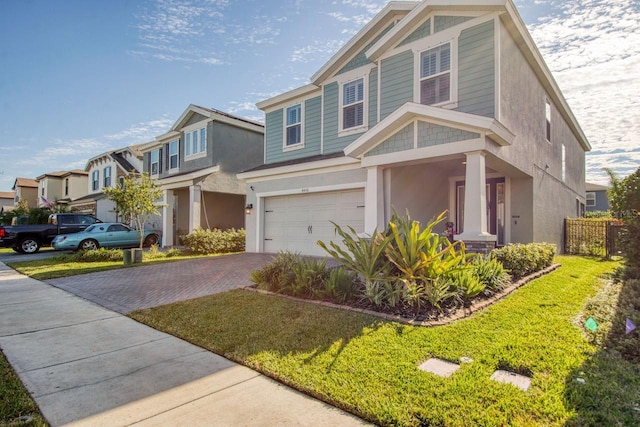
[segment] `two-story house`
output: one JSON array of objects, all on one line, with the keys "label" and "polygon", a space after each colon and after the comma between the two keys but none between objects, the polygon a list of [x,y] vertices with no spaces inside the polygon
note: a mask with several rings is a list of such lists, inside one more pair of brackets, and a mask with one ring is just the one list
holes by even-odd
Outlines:
[{"label": "two-story house", "polygon": [[[103,190],[109,187],[115,187],[122,184],[124,177],[131,173],[140,173],[142,169],[142,162],[143,156],[138,144],[102,153],[88,160],[85,169],[88,177],[83,196],[73,200],[70,206],[73,210],[93,214],[104,222],[117,222],[122,220],[113,202],[104,195]],[[160,228],[160,223],[157,221],[156,227]]]},{"label": "two-story house", "polygon": [[170,246],[178,243],[178,236],[187,234],[198,228],[207,229],[244,228],[245,194],[245,184],[236,177],[236,173],[262,164],[264,125],[213,109],[190,105],[177,120],[168,132],[157,137],[156,141],[142,146],[144,171],[154,178],[163,191],[162,212],[163,245]]},{"label": "two-story house", "polygon": [[585,153],[591,147],[511,0],[457,1],[427,0],[420,2],[391,2],[311,77],[311,83],[256,104],[265,112],[265,165],[238,175],[247,181],[247,201],[254,209],[247,216],[247,250],[259,252],[298,251],[307,254],[325,255],[315,242],[336,239],[332,221],[365,234],[384,229],[394,210],[402,214],[409,210],[411,217],[425,223],[446,209],[457,238],[476,251],[511,242],[548,241],[562,246],[564,217],[575,216],[585,197]]},{"label": "two-story house", "polygon": [[585,183],[586,191],[586,211],[592,212],[595,211],[600,211],[604,212],[609,211],[610,207],[609,204],[608,193],[609,187],[597,184],[591,183]]},{"label": "two-story house", "polygon": [[30,208],[34,208],[38,206],[38,183],[36,180],[29,178],[16,178],[13,185],[12,189],[14,192],[14,205],[17,205],[20,200],[25,200]]},{"label": "two-story house", "polygon": [[38,207],[50,207],[54,204],[62,204],[67,205],[73,200],[86,194],[87,172],[80,170],[72,170],[70,171],[59,171],[46,173],[37,177],[36,180],[38,184]]},{"label": "two-story house", "polygon": [[14,205],[15,192],[0,192],[0,212],[2,212],[13,209]]}]

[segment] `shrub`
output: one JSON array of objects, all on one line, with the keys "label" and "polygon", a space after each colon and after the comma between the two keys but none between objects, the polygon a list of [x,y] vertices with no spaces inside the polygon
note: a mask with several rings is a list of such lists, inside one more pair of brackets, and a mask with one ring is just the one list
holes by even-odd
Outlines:
[{"label": "shrub", "polygon": [[295,278],[294,269],[295,265],[300,262],[302,258],[299,253],[283,252],[279,252],[271,261],[258,270],[254,270],[251,275],[251,280],[258,285],[258,288],[267,290],[277,292],[284,288],[290,288]]},{"label": "shrub", "polygon": [[240,252],[245,251],[245,238],[246,234],[244,229],[231,229],[224,231],[218,229],[208,230],[198,229],[184,236],[180,236],[182,244],[188,247],[191,252],[198,254],[214,254]]},{"label": "shrub", "polygon": [[516,280],[540,270],[544,269],[552,264],[555,253],[555,245],[546,243],[532,243],[528,244],[512,244],[496,249],[491,252],[491,256],[498,260],[511,275]]},{"label": "shrub", "polygon": [[85,251],[79,251],[72,255],[68,256],[67,261],[76,262],[100,262],[123,261],[123,251],[120,249],[116,249],[98,248],[100,249]]},{"label": "shrub", "polygon": [[329,270],[328,275],[324,282],[324,287],[321,289],[315,289],[314,294],[318,297],[324,299],[334,300],[342,303],[354,300],[358,292],[358,288],[356,285],[356,274],[341,266]]},{"label": "shrub", "polygon": [[486,286],[490,291],[494,293],[499,291],[509,284],[511,279],[510,275],[506,272],[502,263],[492,256],[486,258],[479,255],[474,257],[471,264],[473,269],[473,273],[477,276],[480,282]]}]

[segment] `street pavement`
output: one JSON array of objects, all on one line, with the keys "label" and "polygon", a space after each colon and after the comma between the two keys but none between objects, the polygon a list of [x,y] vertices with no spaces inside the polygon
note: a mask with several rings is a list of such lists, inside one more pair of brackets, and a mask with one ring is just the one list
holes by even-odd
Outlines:
[{"label": "street pavement", "polygon": [[[184,341],[136,322],[118,313],[60,289],[22,275],[0,263],[0,347],[38,405],[44,416],[52,426],[124,426],[137,425],[169,426],[182,425],[205,426],[358,426],[366,423],[360,419],[276,382],[258,373]],[[141,296],[141,304],[116,302],[127,310],[150,302]],[[122,270],[130,274],[129,286],[135,286],[134,273],[146,266]],[[196,271],[194,266],[178,267],[174,265],[174,274],[180,276],[182,270]],[[182,298],[185,294],[176,291],[173,298]],[[240,261],[227,257],[229,265]],[[118,291],[120,285],[113,285],[112,291]],[[81,276],[77,283],[88,283]]]}]

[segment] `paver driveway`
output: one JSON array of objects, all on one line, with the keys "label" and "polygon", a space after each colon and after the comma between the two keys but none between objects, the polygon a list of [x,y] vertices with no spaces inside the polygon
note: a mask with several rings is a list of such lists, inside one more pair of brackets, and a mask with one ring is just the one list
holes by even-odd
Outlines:
[{"label": "paver driveway", "polygon": [[105,307],[123,314],[139,309],[148,308],[222,292],[232,289],[251,285],[250,277],[251,271],[269,262],[274,255],[258,253],[244,253],[208,258],[187,260],[101,272],[48,280],[50,284]]}]

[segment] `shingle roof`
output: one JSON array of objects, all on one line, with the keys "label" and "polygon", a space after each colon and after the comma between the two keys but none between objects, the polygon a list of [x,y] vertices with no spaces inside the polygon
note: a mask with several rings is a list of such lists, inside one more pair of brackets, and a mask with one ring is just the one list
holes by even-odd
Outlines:
[{"label": "shingle roof", "polygon": [[13,192],[0,192],[0,198],[7,199],[13,199],[15,195],[15,193]]},{"label": "shingle roof", "polygon": [[35,179],[25,178],[16,178],[15,182],[14,187],[31,187],[36,188],[38,187],[38,183]]}]

